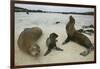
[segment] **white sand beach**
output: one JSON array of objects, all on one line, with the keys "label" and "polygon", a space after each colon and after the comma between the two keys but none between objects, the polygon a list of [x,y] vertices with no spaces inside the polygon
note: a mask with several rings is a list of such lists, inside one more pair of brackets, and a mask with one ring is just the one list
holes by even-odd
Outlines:
[{"label": "white sand beach", "polygon": [[[85,48],[76,43],[71,41],[64,45],[62,45],[62,43],[67,37],[67,36],[66,32],[65,27],[69,20],[69,16],[72,14],[67,14],[51,13],[30,13],[28,16],[26,13],[22,12],[15,12],[15,65],[28,65],[43,64],[60,63],[78,62],[93,61],[94,61],[94,52],[92,51],[89,55],[85,56],[86,57],[80,55],[80,53],[85,50],[86,50]],[[35,58],[28,55],[24,53],[18,48],[17,41],[20,34],[24,29],[25,28],[30,28],[32,27],[39,27],[43,30],[43,34],[40,39],[39,39],[37,43],[40,47],[41,49],[41,53],[39,58],[37,59],[35,59]],[[60,36],[57,38],[58,42],[56,43],[58,47],[63,49],[65,51],[60,51],[52,50],[52,52],[46,56],[44,56],[45,51],[46,53],[47,48],[46,44],[46,40],[49,36],[50,33],[53,33],[54,32]],[[89,25],[94,24],[94,16],[90,15],[73,15],[73,14],[71,15],[75,18],[76,22],[75,27],[77,30],[81,28],[82,28],[83,25]],[[94,35],[93,33],[90,37],[90,35],[85,34],[91,41],[94,46]],[[57,21],[61,22],[57,24],[56,23]]]}]

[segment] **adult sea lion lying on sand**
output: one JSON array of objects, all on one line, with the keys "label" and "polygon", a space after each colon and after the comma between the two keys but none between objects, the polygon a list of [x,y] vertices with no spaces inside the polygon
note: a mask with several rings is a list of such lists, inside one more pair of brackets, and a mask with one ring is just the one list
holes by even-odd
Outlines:
[{"label": "adult sea lion lying on sand", "polygon": [[40,54],[40,48],[36,43],[36,42],[40,37],[42,34],[42,30],[38,27],[34,27],[30,28],[25,28],[24,31],[22,31],[19,37],[17,43],[18,41],[18,45],[21,50],[28,54],[32,56],[39,56]]},{"label": "adult sea lion lying on sand", "polygon": [[89,39],[89,38],[77,31],[76,30],[74,24],[75,26],[75,20],[71,15],[69,18],[69,21],[67,25],[66,26],[66,31],[68,35],[67,39],[62,43],[64,44],[70,41],[70,40],[75,42],[81,45],[87,49],[87,51],[85,51],[79,54],[85,56],[89,54],[93,49],[94,48],[90,40]]},{"label": "adult sea lion lying on sand", "polygon": [[57,47],[56,44],[57,40],[55,39],[59,36],[55,33],[51,33],[49,37],[50,38],[47,38],[46,42],[48,49],[44,55],[44,56],[48,55],[51,51],[53,49],[55,49],[59,51],[63,51],[63,49]]}]

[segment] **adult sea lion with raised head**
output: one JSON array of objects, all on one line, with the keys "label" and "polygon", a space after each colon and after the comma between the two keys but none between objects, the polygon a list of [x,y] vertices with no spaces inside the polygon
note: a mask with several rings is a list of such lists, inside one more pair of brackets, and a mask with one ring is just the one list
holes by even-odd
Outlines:
[{"label": "adult sea lion with raised head", "polygon": [[68,36],[66,40],[62,43],[63,45],[70,41],[73,41],[81,45],[87,49],[87,51],[84,51],[80,53],[80,55],[85,56],[89,54],[94,48],[91,42],[88,37],[87,37],[79,32],[75,29],[75,20],[71,15],[69,18],[69,21],[67,25],[66,26],[66,31]]},{"label": "adult sea lion with raised head", "polygon": [[42,34],[42,30],[38,27],[34,27],[30,28],[25,28],[24,31],[23,30],[19,36],[17,43],[18,43],[18,47],[23,51],[28,54],[32,56],[39,56],[40,54],[40,48],[38,44],[36,44],[36,42],[40,37]]}]

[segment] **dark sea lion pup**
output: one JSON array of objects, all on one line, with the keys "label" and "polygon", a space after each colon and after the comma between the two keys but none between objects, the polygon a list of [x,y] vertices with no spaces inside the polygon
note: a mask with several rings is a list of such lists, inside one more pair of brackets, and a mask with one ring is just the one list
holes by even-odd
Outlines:
[{"label": "dark sea lion pup", "polygon": [[67,39],[62,43],[64,44],[70,41],[70,40],[75,42],[81,45],[87,49],[88,50],[81,53],[80,54],[80,55],[85,56],[89,54],[94,48],[90,40],[89,39],[89,38],[77,31],[76,30],[74,24],[75,26],[75,20],[71,15],[69,18],[69,21],[67,25],[66,26],[66,31],[68,36]]},{"label": "dark sea lion pup", "polygon": [[59,36],[55,33],[51,33],[49,37],[50,38],[47,38],[46,42],[48,49],[44,55],[44,56],[48,55],[51,51],[53,49],[55,49],[59,51],[63,51],[63,49],[58,48],[56,45],[57,40],[55,39]]},{"label": "dark sea lion pup", "polygon": [[19,37],[17,43],[18,41],[18,46],[20,49],[21,50],[26,53],[32,56],[36,57],[40,55],[40,48],[38,44],[36,44],[36,42],[40,37],[42,34],[42,30],[38,27],[33,27],[31,28],[25,28],[21,33]]}]

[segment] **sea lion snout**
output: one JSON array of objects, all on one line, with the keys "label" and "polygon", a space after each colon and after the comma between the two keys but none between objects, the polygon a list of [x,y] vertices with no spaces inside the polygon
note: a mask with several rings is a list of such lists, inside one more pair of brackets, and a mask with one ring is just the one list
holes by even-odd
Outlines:
[{"label": "sea lion snout", "polygon": [[30,54],[33,56],[39,56],[40,54],[40,47],[36,44],[34,45],[30,48]]},{"label": "sea lion snout", "polygon": [[69,23],[71,23],[75,24],[75,20],[73,16],[69,16]]},{"label": "sea lion snout", "polygon": [[39,56],[40,55],[40,51],[31,51],[31,55],[35,57]]}]

